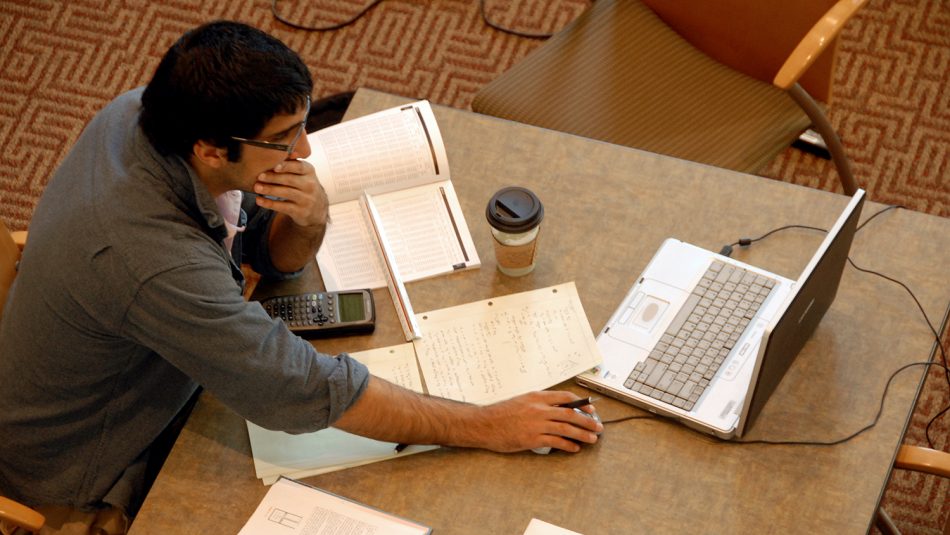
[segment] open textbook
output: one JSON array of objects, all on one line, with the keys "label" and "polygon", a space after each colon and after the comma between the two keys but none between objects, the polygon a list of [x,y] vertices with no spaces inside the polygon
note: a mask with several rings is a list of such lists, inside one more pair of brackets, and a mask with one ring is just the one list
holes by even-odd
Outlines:
[{"label": "open textbook", "polygon": [[[350,354],[366,365],[374,375],[411,389],[431,395],[478,404],[489,404],[531,391],[546,389],[601,363],[601,358],[574,284],[569,283],[417,314],[422,336],[408,343]],[[350,434],[334,428],[298,435],[266,430],[247,422],[256,474],[266,484],[271,484],[281,476],[300,478],[429,450],[434,446],[411,446],[400,453],[395,452],[396,445]]]},{"label": "open textbook", "polygon": [[428,102],[419,101],[341,123],[309,134],[308,138],[313,153],[307,160],[313,165],[330,201],[330,223],[317,259],[326,288],[331,291],[385,287],[386,281],[375,238],[370,230],[367,211],[361,200],[364,193],[372,194],[403,279],[407,282],[479,266],[480,262],[450,178],[447,156],[438,126]]}]

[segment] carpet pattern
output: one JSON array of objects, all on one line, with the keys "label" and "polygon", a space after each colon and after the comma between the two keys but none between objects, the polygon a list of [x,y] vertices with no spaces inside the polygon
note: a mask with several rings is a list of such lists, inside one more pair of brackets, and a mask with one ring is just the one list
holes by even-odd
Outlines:
[{"label": "carpet pattern", "polygon": [[[146,83],[165,49],[186,29],[214,19],[240,20],[268,31],[298,51],[314,72],[316,98],[364,86],[466,109],[477,91],[543,42],[498,32],[484,23],[475,0],[385,0],[350,27],[327,33],[303,33],[273,19],[269,1],[101,0],[1,0],[0,5],[0,185],[0,218],[13,230],[25,229],[48,179],[91,117],[118,93]],[[841,36],[829,116],[850,155],[857,180],[873,199],[944,217],[950,216],[950,7],[946,0],[870,0]],[[938,534],[950,515],[949,481],[897,471],[888,487],[883,504],[905,533]],[[586,8],[589,0],[512,1],[486,0],[486,12],[496,23],[528,32],[549,32],[561,28]],[[831,163],[790,148],[763,172],[764,176],[826,190],[841,190]],[[277,4],[283,16],[305,26],[342,22],[360,11],[369,0],[282,0]],[[937,372],[930,373],[905,441],[924,445],[923,429],[929,419],[949,403],[947,384]],[[950,417],[944,417],[932,431],[939,448],[949,448]]]}]

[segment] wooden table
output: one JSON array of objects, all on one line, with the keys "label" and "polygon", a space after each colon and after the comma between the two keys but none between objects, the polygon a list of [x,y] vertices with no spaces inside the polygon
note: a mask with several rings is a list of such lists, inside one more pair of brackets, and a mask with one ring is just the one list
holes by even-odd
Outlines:
[{"label": "wooden table", "polygon": [[[878,426],[847,443],[830,447],[723,444],[677,425],[658,420],[634,420],[608,425],[600,443],[574,455],[505,454],[450,448],[309,478],[308,483],[431,526],[440,534],[522,534],[532,516],[586,534],[719,532],[724,533],[864,533],[873,518],[925,374],[922,366],[901,373],[893,383]],[[456,109],[434,108],[448,151],[452,177],[482,262],[482,268],[407,285],[416,312],[575,280],[593,332],[598,332],[663,239],[671,235],[715,251],[743,236],[755,237],[786,223],[829,227],[848,201],[846,197],[517,124]],[[845,436],[872,421],[888,377],[903,364],[930,359],[934,340],[910,297],[897,285],[846,266],[837,299],[747,435],[747,439],[830,440]],[[244,421],[206,391],[179,438],[133,526],[133,535],[177,533],[236,533],[268,490],[255,477]],[[896,209],[874,220],[855,237],[851,258],[860,266],[881,271],[910,285],[934,320],[943,320],[949,297],[946,268],[950,263],[950,220]],[[529,276],[511,279],[497,272],[483,207],[494,190],[512,183],[532,188],[546,205],[536,270]],[[824,235],[791,229],[735,252],[734,257],[795,279]],[[372,336],[315,343],[324,352],[359,350],[403,341],[387,291],[377,291],[378,329]],[[404,99],[361,89],[346,116],[354,117],[401,103]],[[611,420],[641,411],[605,398],[596,404],[603,419]],[[883,206],[868,202],[862,221]],[[584,392],[570,381],[561,387]]]}]

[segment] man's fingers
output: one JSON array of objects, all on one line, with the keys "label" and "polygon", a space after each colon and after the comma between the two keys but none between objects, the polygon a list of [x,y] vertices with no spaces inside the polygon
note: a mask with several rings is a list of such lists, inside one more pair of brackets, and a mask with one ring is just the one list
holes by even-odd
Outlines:
[{"label": "man's fingers", "polygon": [[259,182],[254,185],[254,192],[259,195],[265,195],[281,199],[291,200],[295,200],[302,197],[300,190],[289,186],[274,184],[264,184]]},{"label": "man's fingers", "polygon": [[542,447],[545,446],[572,453],[576,453],[581,450],[581,446],[577,443],[556,435],[547,435],[543,441]]},{"label": "man's fingers", "polygon": [[548,434],[559,436],[564,438],[591,444],[596,443],[598,438],[595,432],[577,426],[572,423],[560,422],[554,422]]},{"label": "man's fingers", "polygon": [[312,165],[307,162],[300,160],[287,160],[278,164],[277,164],[271,172],[277,174],[307,175],[314,173]]}]

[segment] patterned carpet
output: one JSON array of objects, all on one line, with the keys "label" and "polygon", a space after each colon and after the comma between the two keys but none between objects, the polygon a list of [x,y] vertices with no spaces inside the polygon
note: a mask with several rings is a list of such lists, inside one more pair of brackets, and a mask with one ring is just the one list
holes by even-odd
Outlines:
[{"label": "patterned carpet", "polygon": [[[273,20],[269,0],[242,1],[54,0],[0,0],[0,218],[12,229],[24,229],[50,175],[93,114],[118,93],[146,83],[165,49],[185,30],[218,17],[248,22],[278,36],[301,54],[315,75],[317,97],[364,86],[466,109],[477,90],[522,58],[542,42],[497,32],[484,23],[475,0],[385,0],[352,26],[331,33],[306,33]],[[944,217],[950,216],[950,13],[947,0],[870,0],[842,34],[830,116],[851,157],[856,177],[872,199]],[[885,507],[905,533],[938,534],[950,515],[949,481],[896,471],[885,497]],[[486,0],[488,15],[498,23],[531,32],[557,30],[588,6],[588,0],[513,1]],[[834,167],[828,162],[789,148],[762,174],[773,178],[828,190],[838,187]],[[280,13],[304,25],[341,22],[359,11],[369,0],[281,0]],[[930,375],[908,432],[907,443],[924,444],[923,427],[948,401],[947,386],[935,372]],[[949,448],[950,416],[934,426],[939,448]]]}]

